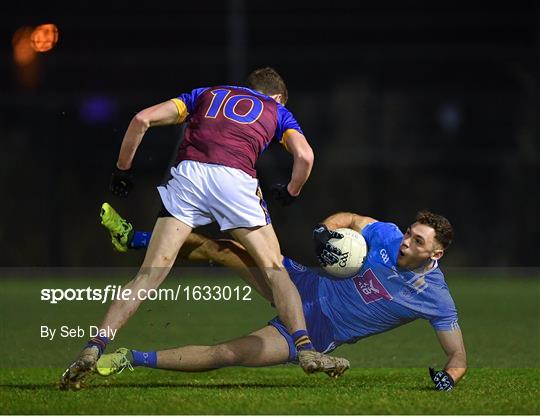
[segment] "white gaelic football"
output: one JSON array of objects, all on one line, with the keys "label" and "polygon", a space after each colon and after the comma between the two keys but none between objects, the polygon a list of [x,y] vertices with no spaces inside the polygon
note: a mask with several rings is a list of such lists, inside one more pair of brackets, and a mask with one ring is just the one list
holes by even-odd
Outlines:
[{"label": "white gaelic football", "polygon": [[340,228],[335,230],[337,232],[342,234],[344,238],[338,239],[330,239],[329,243],[341,250],[342,254],[339,259],[339,261],[332,265],[325,266],[324,269],[330,274],[339,278],[347,278],[353,276],[359,271],[362,266],[368,250],[366,242],[363,236],[356,231],[348,228]]}]

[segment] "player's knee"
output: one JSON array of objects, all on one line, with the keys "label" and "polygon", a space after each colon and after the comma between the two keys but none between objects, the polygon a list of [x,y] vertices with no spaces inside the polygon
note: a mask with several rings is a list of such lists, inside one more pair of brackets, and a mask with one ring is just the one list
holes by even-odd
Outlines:
[{"label": "player's knee", "polygon": [[166,276],[168,271],[163,268],[143,268],[139,272],[132,282],[133,286],[144,288],[156,288],[162,283]]},{"label": "player's knee", "polygon": [[264,267],[268,271],[279,271],[284,269],[282,262],[282,256],[278,253],[266,253],[261,256],[260,267]]},{"label": "player's knee", "polygon": [[233,349],[229,346],[225,344],[212,347],[214,359],[218,367],[235,366],[241,364],[242,360],[242,355],[238,352]]},{"label": "player's knee", "polygon": [[273,263],[272,266],[264,268],[265,275],[267,280],[271,283],[272,283],[287,277],[287,273],[285,269],[281,263]]}]

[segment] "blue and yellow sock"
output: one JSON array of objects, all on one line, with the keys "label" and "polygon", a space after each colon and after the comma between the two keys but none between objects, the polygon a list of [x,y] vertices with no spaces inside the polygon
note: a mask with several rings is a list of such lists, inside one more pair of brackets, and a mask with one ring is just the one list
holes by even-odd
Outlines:
[{"label": "blue and yellow sock", "polygon": [[314,350],[314,347],[310,339],[306,330],[299,330],[295,332],[294,332],[292,336],[293,339],[296,347],[297,351],[306,350]]},{"label": "blue and yellow sock", "polygon": [[102,336],[97,336],[90,339],[85,346],[85,348],[94,346],[98,347],[99,351],[99,354],[102,355],[105,349],[109,342],[109,338]]}]

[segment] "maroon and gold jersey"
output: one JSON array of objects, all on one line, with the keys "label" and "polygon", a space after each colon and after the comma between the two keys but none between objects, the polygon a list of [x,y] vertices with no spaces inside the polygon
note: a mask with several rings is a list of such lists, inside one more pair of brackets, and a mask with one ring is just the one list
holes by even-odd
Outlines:
[{"label": "maroon and gold jersey", "polygon": [[274,138],[280,142],[284,141],[287,130],[293,129],[301,133],[303,132],[291,113],[283,106],[268,96],[248,88],[232,86],[219,86],[195,89],[190,93],[183,94],[172,100],[177,106],[179,114],[179,122],[187,121],[188,125],[178,152],[177,163],[183,160],[190,160],[240,169],[252,177],[256,177],[255,163]]}]

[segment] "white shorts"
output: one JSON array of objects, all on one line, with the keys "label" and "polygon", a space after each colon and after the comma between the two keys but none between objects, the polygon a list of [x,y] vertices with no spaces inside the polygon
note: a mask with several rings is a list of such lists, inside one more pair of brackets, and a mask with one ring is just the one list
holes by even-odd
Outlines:
[{"label": "white shorts", "polygon": [[157,187],[164,206],[170,214],[193,228],[206,225],[216,220],[222,231],[236,228],[262,226],[270,224],[270,217],[257,180],[241,170],[224,166],[187,160],[180,162],[178,166],[171,168],[172,179],[165,185]]}]

